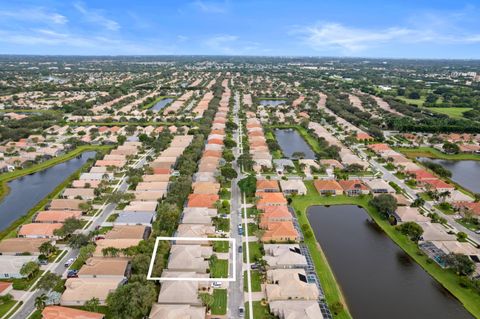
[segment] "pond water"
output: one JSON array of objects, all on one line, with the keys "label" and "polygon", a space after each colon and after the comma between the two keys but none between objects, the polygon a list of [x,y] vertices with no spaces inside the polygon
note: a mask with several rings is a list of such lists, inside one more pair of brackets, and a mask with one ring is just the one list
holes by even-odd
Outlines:
[{"label": "pond water", "polygon": [[93,158],[97,152],[88,151],[83,153],[77,157],[51,167],[33,174],[24,176],[8,182],[9,192],[0,203],[0,231],[5,229],[16,220],[27,213],[33,207],[50,193],[67,178],[86,163],[88,159]]},{"label": "pond water", "polygon": [[286,100],[261,100],[258,102],[262,105],[267,106],[276,106],[287,103],[286,102]]},{"label": "pond water", "polygon": [[288,158],[292,158],[292,154],[296,152],[301,152],[305,154],[304,159],[316,159],[315,154],[312,150],[308,144],[303,138],[296,130],[292,129],[278,129],[274,131],[278,143],[284,155]]},{"label": "pond water", "polygon": [[454,297],[432,278],[412,259],[391,240],[374,222],[370,221],[368,214],[361,208],[350,205],[331,206],[313,206],[308,209],[308,217],[317,238],[341,287],[352,315],[356,319],[424,319],[428,318],[443,319],[460,319],[473,318]]},{"label": "pond water", "polygon": [[455,182],[469,190],[475,193],[480,193],[480,161],[466,160],[458,160],[460,161],[452,160],[435,159],[427,158],[419,158],[420,161],[430,161],[441,165],[453,173],[451,179]]},{"label": "pond water", "polygon": [[156,104],[152,106],[151,110],[155,111],[159,111],[165,107],[167,105],[173,101],[175,99],[169,98],[164,98],[156,103]]}]

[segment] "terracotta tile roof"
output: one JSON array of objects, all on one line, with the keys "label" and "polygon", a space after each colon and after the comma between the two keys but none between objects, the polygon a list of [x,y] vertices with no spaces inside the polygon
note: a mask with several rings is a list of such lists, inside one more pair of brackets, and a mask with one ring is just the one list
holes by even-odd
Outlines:
[{"label": "terracotta tile roof", "polygon": [[39,247],[44,243],[50,241],[45,238],[9,238],[7,239],[3,239],[0,243],[0,253],[5,254],[9,254],[22,253],[27,252],[32,254],[39,253]]},{"label": "terracotta tile roof", "polygon": [[408,174],[410,174],[414,176],[416,180],[421,181],[427,180],[430,179],[437,179],[437,177],[429,172],[425,170],[410,170],[412,171],[407,171]]},{"label": "terracotta tile roof", "polygon": [[188,202],[187,206],[190,207],[205,207],[214,208],[215,206],[215,202],[219,200],[219,196],[215,194],[190,194],[188,198]]},{"label": "terracotta tile roof", "polygon": [[267,228],[262,238],[270,238],[274,240],[276,239],[274,238],[286,238],[284,237],[292,238],[296,238],[298,237],[298,233],[295,228],[292,222],[290,221],[286,221],[282,222],[276,222],[268,223]]},{"label": "terracotta tile roof", "polygon": [[287,201],[283,193],[279,192],[257,192],[255,196],[260,197],[260,198],[257,203],[258,206],[267,205],[277,204],[281,204],[286,205]]},{"label": "terracotta tile roof", "polygon": [[42,211],[38,212],[35,218],[35,222],[63,222],[67,219],[70,218],[74,218],[78,219],[82,216],[82,212],[80,211],[60,211],[62,210],[57,211],[53,210],[54,211]]},{"label": "terracotta tile roof", "polygon": [[100,319],[104,318],[104,315],[99,313],[90,312],[72,308],[57,306],[47,306],[42,312],[42,319]]},{"label": "terracotta tile roof", "polygon": [[22,225],[18,233],[19,236],[40,236],[51,237],[55,236],[53,234],[54,230],[61,228],[64,225],[60,223],[31,223]]},{"label": "terracotta tile roof", "polygon": [[357,189],[368,191],[368,187],[361,182],[363,181],[357,180],[341,180],[337,182],[339,183],[339,184],[342,188],[345,191]]},{"label": "terracotta tile roof", "polygon": [[343,189],[341,185],[335,180],[315,180],[314,185],[318,192],[323,191],[334,190],[343,191]]},{"label": "terracotta tile roof", "polygon": [[275,189],[279,190],[280,189],[278,181],[274,180],[257,180],[256,184],[256,188],[260,190],[263,189]]},{"label": "terracotta tile roof", "polygon": [[435,179],[431,180],[427,180],[423,181],[423,183],[429,185],[435,189],[440,189],[438,188],[445,189],[454,189],[454,186],[443,181],[443,180],[438,179]]}]

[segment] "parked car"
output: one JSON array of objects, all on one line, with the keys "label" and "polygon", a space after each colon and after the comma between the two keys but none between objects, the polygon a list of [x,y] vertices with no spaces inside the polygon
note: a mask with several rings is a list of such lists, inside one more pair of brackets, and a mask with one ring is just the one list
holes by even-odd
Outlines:
[{"label": "parked car", "polygon": [[240,317],[244,317],[245,311],[244,307],[240,306],[238,310],[239,314]]},{"label": "parked car", "polygon": [[220,288],[222,287],[222,283],[220,282],[212,282],[211,287],[214,288]]},{"label": "parked car", "polygon": [[243,229],[242,225],[238,225],[238,233],[239,235],[243,235]]},{"label": "parked car", "polygon": [[252,265],[250,266],[252,270],[258,269],[259,267],[259,265],[255,263],[254,264],[250,264]]},{"label": "parked car", "polygon": [[76,270],[69,270],[67,273],[67,278],[77,278],[78,276],[78,271]]},{"label": "parked car", "polygon": [[76,258],[71,258],[67,260],[64,265],[66,266],[64,267],[69,267],[74,263],[75,259]]},{"label": "parked car", "polygon": [[242,253],[243,252],[243,248],[241,244],[239,247],[238,245],[238,253]]}]

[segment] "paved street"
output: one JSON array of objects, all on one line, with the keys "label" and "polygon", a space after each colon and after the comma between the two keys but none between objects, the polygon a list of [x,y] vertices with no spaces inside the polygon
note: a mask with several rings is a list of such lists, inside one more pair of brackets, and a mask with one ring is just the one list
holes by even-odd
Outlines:
[{"label": "paved street", "polygon": [[[239,176],[232,181],[231,194],[231,211],[230,215],[231,225],[230,223],[231,232],[230,236],[236,239],[237,247],[233,247],[231,254],[237,254],[235,281],[231,282],[229,287],[228,310],[228,318],[239,318],[238,308],[243,307],[244,303],[243,280],[243,270],[242,268],[243,254],[238,252],[238,247],[242,247],[242,237],[238,232],[238,225],[242,223],[241,210],[242,205],[241,198],[241,192],[237,184],[242,177],[241,172],[236,160],[233,161],[233,166]],[[237,143],[237,147],[234,150],[235,159],[241,154],[240,128],[234,132],[233,137]],[[239,99],[238,94],[235,95],[234,114],[234,119],[235,123],[239,124],[238,114],[239,106]],[[229,260],[233,260],[231,256]]]}]

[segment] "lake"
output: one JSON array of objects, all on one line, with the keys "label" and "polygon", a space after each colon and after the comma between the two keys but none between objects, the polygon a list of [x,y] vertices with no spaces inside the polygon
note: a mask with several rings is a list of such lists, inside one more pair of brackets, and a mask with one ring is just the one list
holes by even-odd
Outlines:
[{"label": "lake", "polygon": [[296,130],[292,129],[277,129],[274,131],[278,143],[285,157],[292,158],[292,154],[296,152],[301,152],[305,154],[305,159],[316,159],[315,154],[307,143],[303,138]]},{"label": "lake", "polygon": [[287,103],[286,102],[286,100],[261,100],[258,102],[262,105],[267,106],[276,106]]},{"label": "lake", "polygon": [[417,158],[421,161],[430,161],[441,165],[445,168],[452,172],[451,180],[455,182],[469,190],[475,193],[480,193],[480,161],[466,160],[451,160],[437,159],[425,158]]},{"label": "lake", "polygon": [[308,218],[316,236],[342,289],[353,318],[358,319],[424,319],[428,318],[443,319],[462,319],[473,318],[453,296],[431,277],[412,259],[391,240],[375,223],[370,221],[368,214],[361,208],[351,205],[330,206],[313,206],[308,209]]},{"label": "lake", "polygon": [[174,100],[173,98],[164,98],[156,103],[156,104],[152,106],[151,110],[155,111],[159,111]]},{"label": "lake", "polygon": [[67,178],[86,163],[88,159],[95,157],[96,152],[88,151],[90,152],[84,152],[79,156],[41,171],[28,175],[24,176],[8,182],[9,192],[0,203],[0,231],[2,231],[20,217],[27,214],[29,210],[33,207],[50,193]]}]

